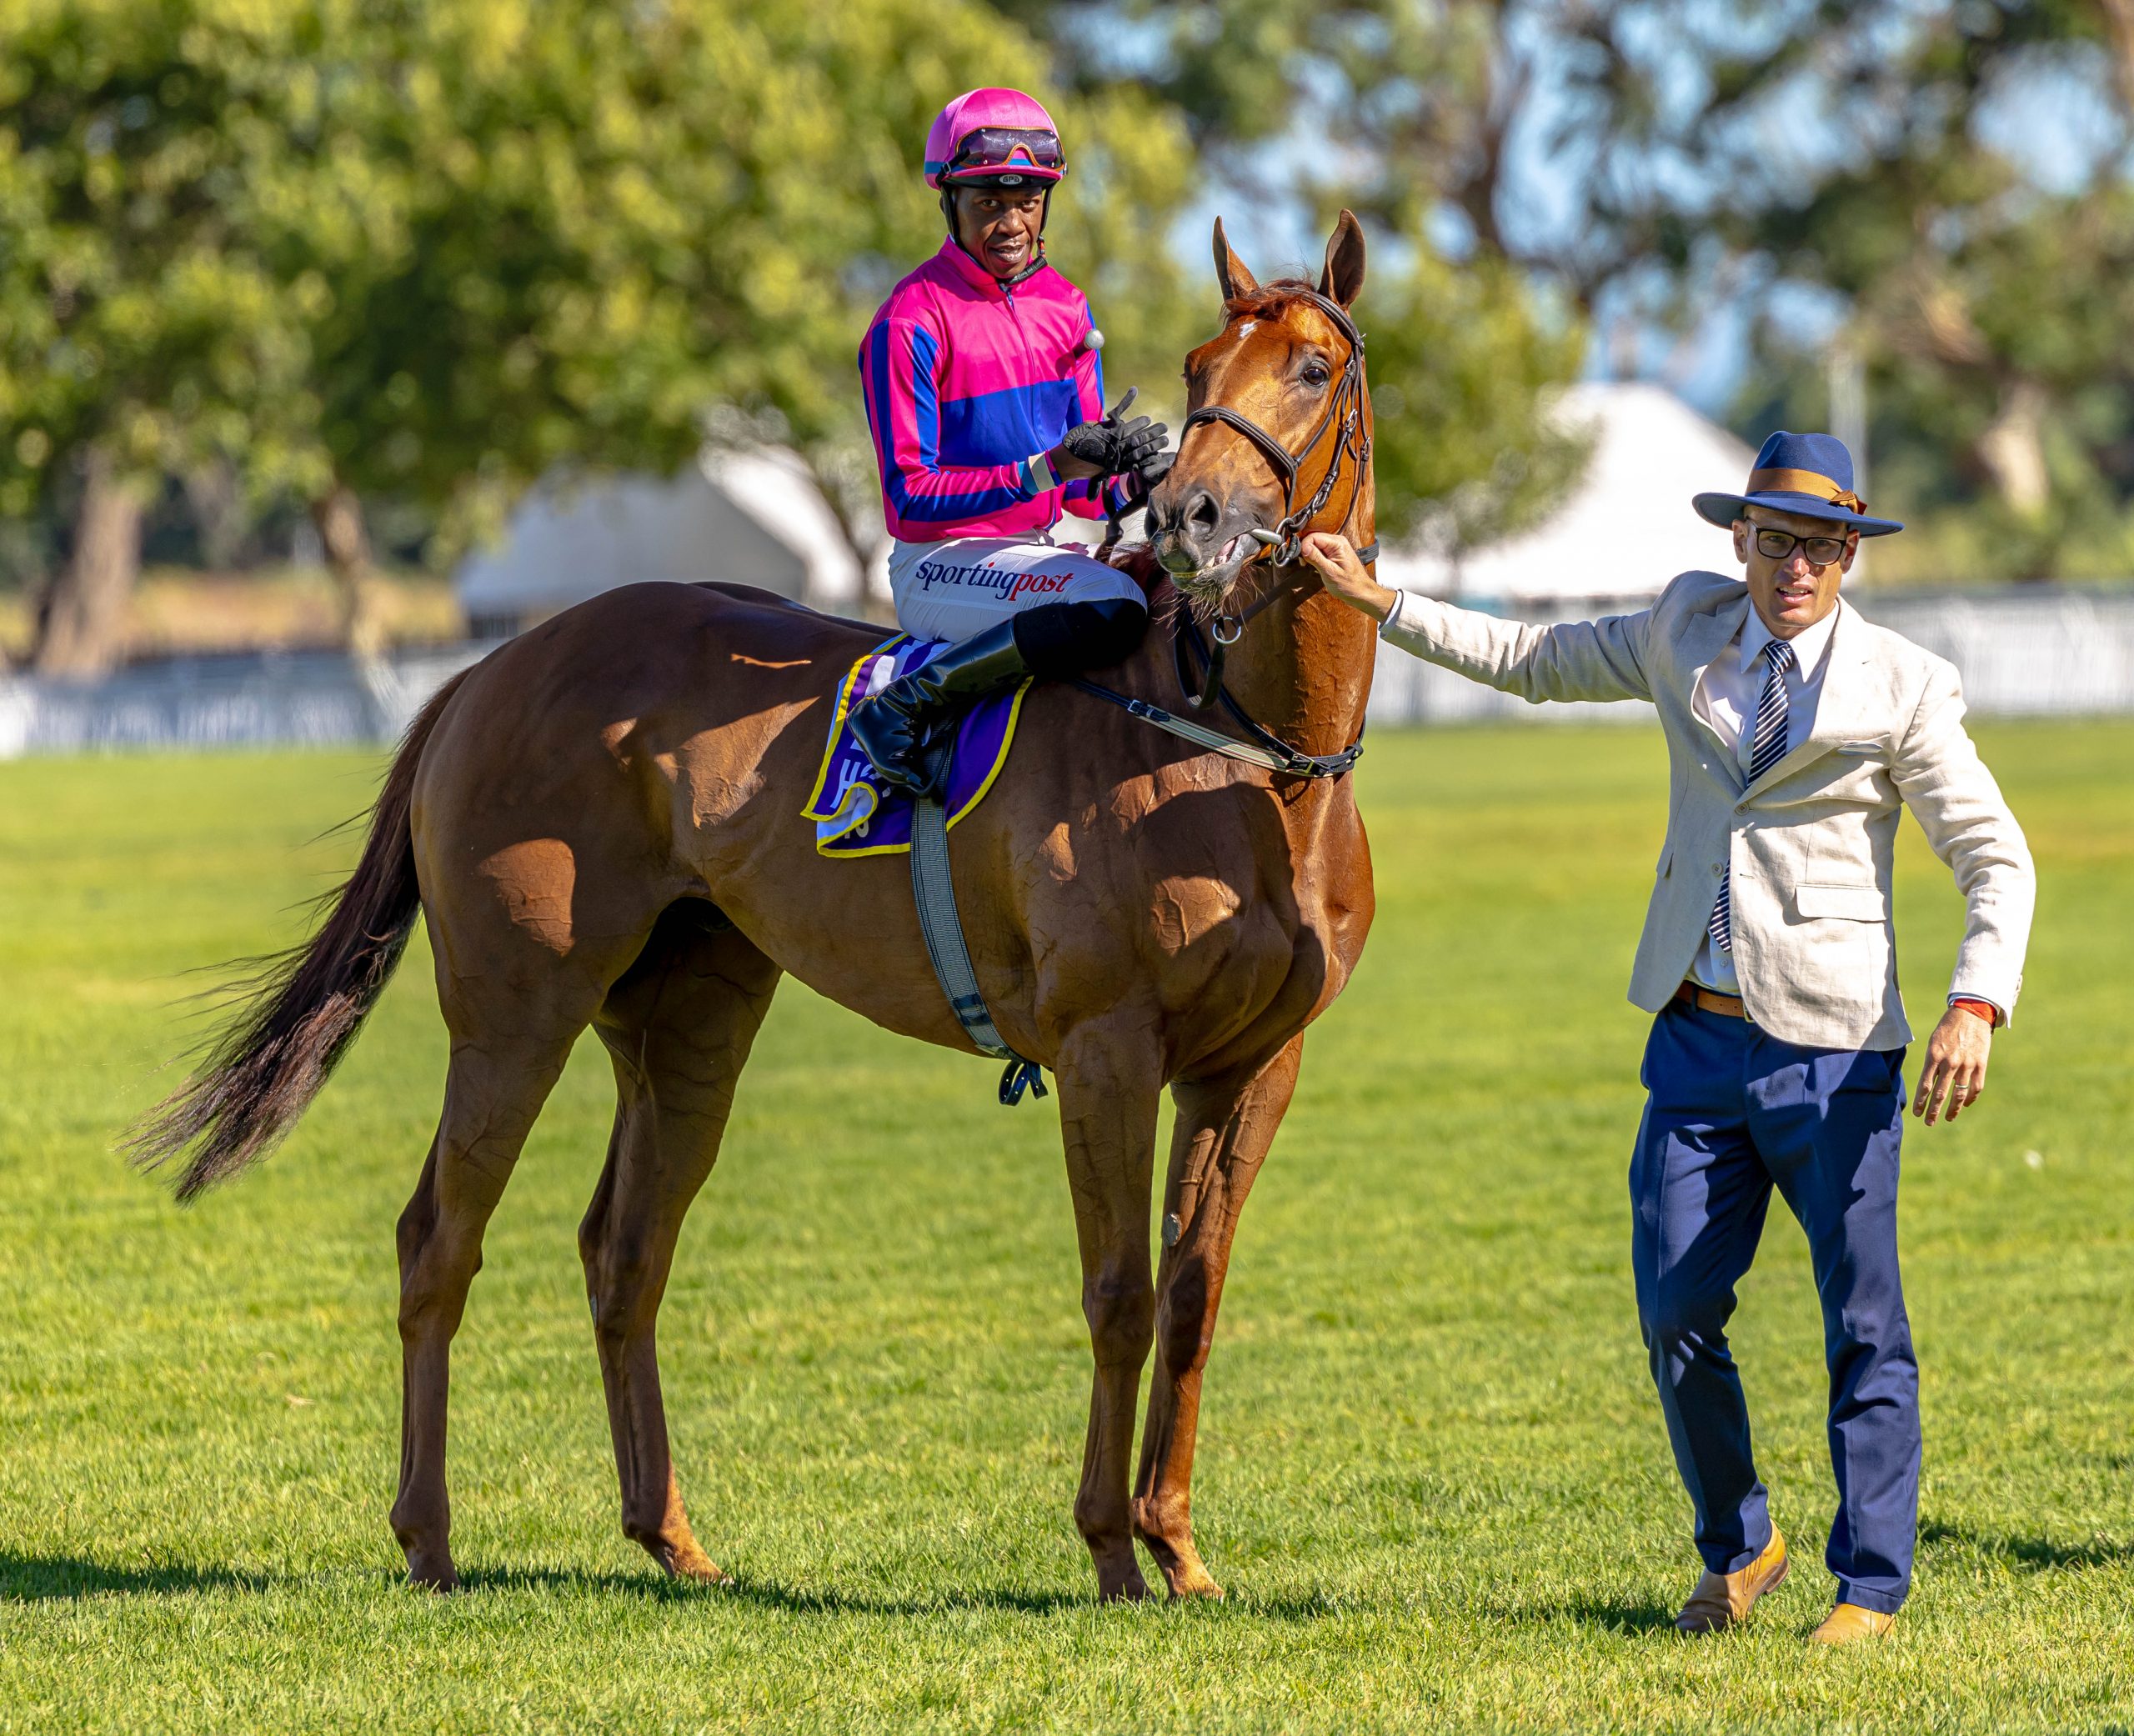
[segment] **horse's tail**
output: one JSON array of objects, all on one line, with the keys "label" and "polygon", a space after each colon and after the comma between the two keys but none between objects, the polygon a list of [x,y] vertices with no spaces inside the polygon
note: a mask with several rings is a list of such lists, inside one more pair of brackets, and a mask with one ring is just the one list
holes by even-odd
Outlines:
[{"label": "horse's tail", "polygon": [[174,1191],[182,1203],[265,1155],[299,1118],[360,1030],[403,953],[421,908],[409,814],[416,773],[426,743],[465,672],[448,681],[410,724],[372,812],[367,841],[356,869],[332,900],[330,912],[306,943],[258,962],[257,973],[240,981],[245,1000],[239,1015],[208,1047],[203,1063],[185,1084],[134,1125],[123,1143],[137,1165],[149,1169],[185,1156]]}]

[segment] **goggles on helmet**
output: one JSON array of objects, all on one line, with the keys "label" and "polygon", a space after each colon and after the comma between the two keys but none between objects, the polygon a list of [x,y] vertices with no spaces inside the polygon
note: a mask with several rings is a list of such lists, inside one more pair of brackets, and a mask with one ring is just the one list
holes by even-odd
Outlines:
[{"label": "goggles on helmet", "polygon": [[958,143],[954,157],[938,171],[943,179],[1002,176],[1028,170],[1039,178],[1054,181],[1065,173],[1064,157],[1056,133],[1034,128],[980,128],[965,134]]}]

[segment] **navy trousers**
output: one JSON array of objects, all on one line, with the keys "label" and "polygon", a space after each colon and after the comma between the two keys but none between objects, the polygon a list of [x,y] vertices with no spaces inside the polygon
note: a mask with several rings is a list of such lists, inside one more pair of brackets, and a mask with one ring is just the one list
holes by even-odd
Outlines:
[{"label": "navy trousers", "polygon": [[1636,1291],[1641,1323],[1677,1467],[1695,1506],[1696,1546],[1707,1568],[1725,1573],[1748,1564],[1771,1536],[1766,1487],[1755,1472],[1746,1403],[1726,1334],[1738,1282],[1753,1260],[1775,1186],[1806,1231],[1821,1305],[1830,1384],[1828,1439],[1839,1500],[1826,1555],[1844,1601],[1894,1613],[1908,1592],[1915,1542],[1921,1448],[1916,1368],[1899,1277],[1896,1210],[1905,1094],[1900,1073],[1904,1051],[1829,1051],[1784,1043],[1745,1021],[1676,1003],[1656,1018],[1641,1071],[1649,1097],[1631,1170]]}]

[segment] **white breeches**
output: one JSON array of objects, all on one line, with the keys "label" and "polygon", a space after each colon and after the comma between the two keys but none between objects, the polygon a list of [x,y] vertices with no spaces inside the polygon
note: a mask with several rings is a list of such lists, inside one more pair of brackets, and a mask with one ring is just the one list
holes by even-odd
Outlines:
[{"label": "white breeches", "polygon": [[1145,602],[1144,593],[1133,578],[1094,558],[1078,544],[1058,544],[1027,537],[962,538],[930,543],[895,543],[889,560],[891,591],[899,625],[919,638],[962,641],[1031,607],[1055,603],[1120,599]]}]

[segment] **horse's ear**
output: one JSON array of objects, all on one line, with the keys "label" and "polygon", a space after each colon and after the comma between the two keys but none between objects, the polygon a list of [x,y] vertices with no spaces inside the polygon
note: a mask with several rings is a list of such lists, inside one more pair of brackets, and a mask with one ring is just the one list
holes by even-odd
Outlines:
[{"label": "horse's ear", "polygon": [[1229,245],[1220,217],[1215,220],[1213,236],[1214,260],[1219,283],[1225,303],[1257,291],[1260,286],[1255,278]]},{"label": "horse's ear", "polygon": [[1325,265],[1318,291],[1345,308],[1351,307],[1362,290],[1365,277],[1365,249],[1364,235],[1354,213],[1345,208],[1328,245]]}]

